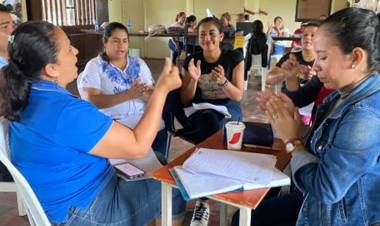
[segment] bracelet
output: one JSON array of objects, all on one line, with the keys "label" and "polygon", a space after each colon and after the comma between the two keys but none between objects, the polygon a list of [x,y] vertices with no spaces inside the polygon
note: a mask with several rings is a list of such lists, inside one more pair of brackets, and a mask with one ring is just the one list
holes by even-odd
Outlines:
[{"label": "bracelet", "polygon": [[226,87],[228,83],[228,79],[224,79],[226,80],[222,83],[224,84],[217,84],[221,87]]}]

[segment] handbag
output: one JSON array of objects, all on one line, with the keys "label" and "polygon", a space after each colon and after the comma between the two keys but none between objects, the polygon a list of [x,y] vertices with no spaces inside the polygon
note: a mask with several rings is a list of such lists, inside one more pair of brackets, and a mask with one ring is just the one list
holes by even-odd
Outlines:
[{"label": "handbag", "polygon": [[273,145],[274,139],[273,131],[271,126],[269,123],[251,122],[244,122],[246,127],[244,131],[243,140],[243,145],[249,144],[254,145],[266,146],[270,147]]}]

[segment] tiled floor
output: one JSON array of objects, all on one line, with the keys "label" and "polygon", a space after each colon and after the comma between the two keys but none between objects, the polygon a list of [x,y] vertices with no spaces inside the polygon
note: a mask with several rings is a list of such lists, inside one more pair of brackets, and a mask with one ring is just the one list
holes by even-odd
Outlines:
[{"label": "tiled floor", "polygon": [[[18,214],[16,201],[16,197],[14,193],[0,193],[0,226],[24,226],[29,225],[27,217],[19,217]],[[259,82],[259,78],[251,78],[248,87],[248,91],[245,91],[243,100],[242,101],[242,105],[244,120],[248,121],[252,121],[256,118],[260,118],[261,116],[256,110],[256,106],[254,98],[254,95],[260,86]],[[192,146],[193,145],[184,141],[179,138],[173,138],[172,140],[170,158],[173,159]],[[219,225],[219,206],[216,202],[211,202],[211,212],[209,226],[214,226]],[[163,61],[161,60],[147,60],[147,63],[152,71],[154,78],[158,76],[161,70]],[[194,201],[189,203],[184,225],[188,225],[191,218]],[[73,93],[77,94],[75,82],[68,87]],[[234,211],[235,210],[229,207],[229,219]]]}]

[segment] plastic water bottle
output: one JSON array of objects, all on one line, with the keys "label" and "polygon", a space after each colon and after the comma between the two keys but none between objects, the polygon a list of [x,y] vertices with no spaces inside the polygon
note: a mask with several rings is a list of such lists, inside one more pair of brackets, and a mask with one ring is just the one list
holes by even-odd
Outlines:
[{"label": "plastic water bottle", "polygon": [[127,28],[129,32],[130,32],[132,28],[132,24],[131,20],[128,20],[127,24]]},{"label": "plastic water bottle", "polygon": [[95,31],[99,31],[99,24],[98,20],[94,20],[94,29]]}]

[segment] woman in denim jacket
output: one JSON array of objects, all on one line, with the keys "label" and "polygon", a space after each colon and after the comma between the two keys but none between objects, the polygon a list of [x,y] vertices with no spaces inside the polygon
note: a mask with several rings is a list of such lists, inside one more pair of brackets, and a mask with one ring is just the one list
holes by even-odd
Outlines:
[{"label": "woman in denim jacket", "polygon": [[327,98],[318,110],[316,121],[304,146],[298,131],[299,115],[290,113],[276,97],[267,103],[267,115],[272,119],[272,124],[280,138],[286,143],[286,150],[292,154],[291,165],[294,182],[304,195],[304,201],[297,220],[297,225],[318,225],[322,226],[349,225],[355,226],[368,225],[380,225],[380,164],[379,160],[380,152],[380,143],[378,137],[380,133],[380,77],[378,73],[380,57],[379,18],[371,11],[355,8],[347,8],[335,13],[323,22],[314,39],[317,57],[313,67],[317,72],[319,78],[326,88],[338,90]]},{"label": "woman in denim jacket", "polygon": [[[323,22],[314,39],[314,45],[317,53],[317,57],[313,67],[317,71],[317,75],[326,88],[338,90],[328,96],[318,110],[316,120],[304,144],[299,130],[300,118],[296,110],[290,111],[278,97],[274,97],[268,101],[266,113],[278,135],[286,144],[286,150],[292,154],[291,164],[293,179],[298,188],[303,194],[303,203],[298,215],[296,225],[329,226],[371,226],[380,225],[380,143],[379,139],[380,129],[380,77],[378,73],[380,62],[379,35],[380,25],[379,20],[373,12],[367,10],[355,8],[347,8],[335,13]],[[257,225],[294,225],[291,220],[293,216],[282,218],[278,216],[263,217],[269,208],[278,212],[287,212],[294,207],[296,199],[284,204],[284,196],[262,202],[261,206],[265,206],[267,210],[259,207],[252,216],[252,224]],[[270,200],[271,204],[267,205]]]}]

